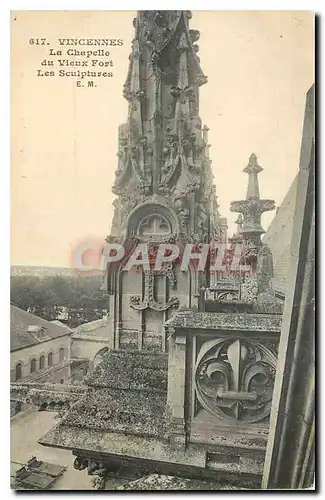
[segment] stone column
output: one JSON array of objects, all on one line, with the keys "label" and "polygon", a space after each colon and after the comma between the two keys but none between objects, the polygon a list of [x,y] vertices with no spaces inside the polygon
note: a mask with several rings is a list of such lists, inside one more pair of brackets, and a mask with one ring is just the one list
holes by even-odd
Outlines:
[{"label": "stone column", "polygon": [[315,206],[314,191],[315,187],[314,132],[314,88],[312,87],[307,94],[296,202],[291,245],[291,258],[279,350],[279,354],[270,422],[270,428],[262,484],[263,489],[301,489],[312,485],[314,472],[314,403],[315,399],[314,334],[314,267],[315,249],[314,228]]},{"label": "stone column", "polygon": [[168,378],[168,390],[167,403],[171,413],[170,440],[173,447],[185,449],[186,443],[185,420],[185,387],[186,365],[186,337],[183,332],[177,332],[175,333],[171,334],[169,338]]}]

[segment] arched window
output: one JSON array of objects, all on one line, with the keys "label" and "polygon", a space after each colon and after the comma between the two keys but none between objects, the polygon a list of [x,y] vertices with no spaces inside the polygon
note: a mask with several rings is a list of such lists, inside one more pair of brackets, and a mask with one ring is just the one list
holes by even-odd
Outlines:
[{"label": "arched window", "polygon": [[53,363],[53,355],[51,351],[48,355],[48,367],[51,367]]},{"label": "arched window", "polygon": [[59,362],[62,362],[64,359],[64,348],[60,348],[59,351]]},{"label": "arched window", "polygon": [[37,359],[33,358],[30,363],[30,373],[32,373],[36,372],[36,360]]},{"label": "arched window", "polygon": [[39,366],[40,370],[43,369],[44,369],[45,365],[45,356],[43,355],[41,355],[39,361]]},{"label": "arched window", "polygon": [[141,236],[149,237],[154,235],[159,236],[170,234],[171,230],[170,225],[168,221],[164,216],[156,214],[150,214],[143,219],[140,223],[138,227],[137,233]]},{"label": "arched window", "polygon": [[22,378],[22,365],[23,364],[19,363],[16,365],[15,374],[15,379],[16,381]]}]

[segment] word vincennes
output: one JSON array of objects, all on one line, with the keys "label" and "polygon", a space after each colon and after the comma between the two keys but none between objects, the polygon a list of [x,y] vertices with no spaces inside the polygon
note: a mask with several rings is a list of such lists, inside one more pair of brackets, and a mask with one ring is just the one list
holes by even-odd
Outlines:
[{"label": "word vincennes", "polygon": [[90,38],[59,38],[58,41],[60,45],[71,46],[79,46],[77,45],[84,46],[123,46],[123,39],[98,38],[94,39]]}]

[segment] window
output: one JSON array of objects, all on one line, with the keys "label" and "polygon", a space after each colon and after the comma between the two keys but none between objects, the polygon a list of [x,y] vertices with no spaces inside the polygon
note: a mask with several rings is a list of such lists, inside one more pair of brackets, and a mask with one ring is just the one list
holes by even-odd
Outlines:
[{"label": "window", "polygon": [[32,373],[36,372],[36,360],[35,358],[31,360],[30,365],[30,373]]},{"label": "window", "polygon": [[53,363],[53,355],[51,351],[48,355],[48,366],[51,367]]},{"label": "window", "polygon": [[20,363],[19,362],[16,366],[15,375],[15,379],[16,381],[22,378],[22,364]]},{"label": "window", "polygon": [[44,369],[45,365],[45,357],[43,354],[40,358],[39,362],[39,366],[40,370],[43,369]]},{"label": "window", "polygon": [[64,348],[60,348],[59,351],[59,362],[62,362],[64,359]]},{"label": "window", "polygon": [[164,216],[157,214],[150,214],[143,219],[140,224],[137,232],[140,236],[144,236],[146,237],[156,235],[162,236],[163,235],[170,234],[171,230],[170,224]]}]

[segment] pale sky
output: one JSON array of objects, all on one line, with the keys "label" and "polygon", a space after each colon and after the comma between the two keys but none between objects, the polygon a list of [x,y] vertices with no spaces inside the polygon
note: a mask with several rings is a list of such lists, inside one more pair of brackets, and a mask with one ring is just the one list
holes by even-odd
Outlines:
[{"label": "pale sky", "polygon": [[[72,253],[80,243],[103,240],[110,231],[114,196],[111,192],[117,163],[117,126],[127,120],[127,104],[122,95],[122,87],[126,78],[131,43],[134,33],[132,22],[134,12],[84,11],[14,12],[12,23],[12,85],[11,264],[18,265],[70,266]],[[201,88],[200,116],[209,129],[210,153],[221,215],[228,218],[229,233],[234,232],[236,215],[229,211],[230,201],[245,198],[247,177],[242,171],[251,153],[255,152],[264,171],[259,175],[261,197],[274,199],[279,206],[298,170],[305,95],[314,80],[314,18],[312,12],[294,11],[202,11],[194,13],[189,27],[201,31],[199,58],[209,82]],[[40,64],[47,56],[50,47],[59,50],[57,38],[123,38],[123,47],[110,47],[114,77],[97,79],[97,88],[76,88],[76,79],[56,76],[37,76],[37,69],[50,71],[57,68],[45,67]],[[31,45],[29,39],[46,37],[51,46]],[[266,229],[273,216],[272,212],[264,215],[262,223]]]}]

